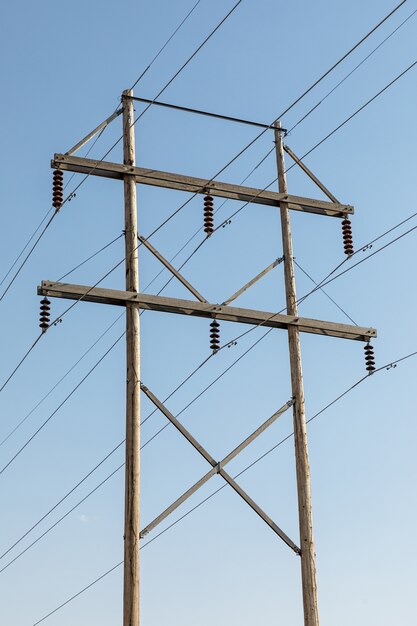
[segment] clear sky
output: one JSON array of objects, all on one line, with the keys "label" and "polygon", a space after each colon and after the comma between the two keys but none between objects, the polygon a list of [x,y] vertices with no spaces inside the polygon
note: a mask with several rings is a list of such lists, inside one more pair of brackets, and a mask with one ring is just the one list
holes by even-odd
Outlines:
[{"label": "clear sky", "polygon": [[[193,5],[195,0],[31,2],[18,0],[1,5],[2,133],[0,204],[2,278],[51,206],[51,156],[66,151],[118,106],[122,90],[130,87]],[[417,623],[415,596],[417,543],[415,537],[416,412],[414,394],[416,360],[412,358],[370,377],[308,426],[321,625],[387,626]],[[0,476],[1,501],[0,570],[123,463],[123,446],[13,549],[1,556],[124,438],[125,343],[121,340],[62,407],[58,407],[124,330],[122,309],[82,302],[45,334],[0,394],[0,457],[2,468],[56,410],[49,422]],[[141,609],[143,625],[200,626],[302,625],[299,558],[227,487],[141,551]],[[245,0],[162,96],[164,101],[269,123],[397,4],[394,0],[308,1]],[[315,151],[305,161],[341,201],[356,206],[352,224],[356,249],[416,212],[415,171],[417,72],[414,68]],[[123,470],[119,471],[0,575],[1,624],[31,626],[123,559]],[[0,387],[38,335],[39,298],[35,288],[42,279],[56,280],[123,232],[123,188],[119,181],[90,177],[60,212],[0,304],[1,335]],[[291,397],[286,332],[275,329],[181,415],[183,422],[217,459],[222,457]],[[358,325],[378,328],[375,352],[378,367],[417,350],[414,249],[416,230],[330,284],[325,290]],[[152,107],[136,125],[137,164],[208,179],[259,133],[254,128]],[[184,274],[208,300],[220,303],[282,253],[278,211],[251,204],[207,242],[184,268]],[[416,60],[417,14],[410,19],[285,139],[288,145],[301,156]],[[147,312],[142,317],[142,381],[162,399],[210,354],[208,321]],[[142,526],[149,522],[209,468],[170,426],[142,451]],[[302,343],[308,419],[365,375],[362,343],[303,334]],[[290,438],[239,478],[240,484],[296,543],[298,531],[293,442]],[[137,95],[152,99],[233,5],[233,1],[203,0],[134,90]],[[340,220],[292,212],[294,254],[299,265],[318,281],[344,259]],[[121,624],[122,572],[120,567],[44,622],[57,626]],[[401,9],[282,120],[289,130],[417,8],[416,0],[408,0]],[[176,414],[265,333],[260,327],[209,360],[166,404]],[[183,193],[142,186],[138,188],[139,229],[146,236],[190,196]],[[151,240],[170,259],[202,224],[202,196],[196,197]],[[282,264],[237,301],[241,306],[276,312],[285,305]],[[290,410],[229,466],[233,476],[293,431]],[[63,280],[92,286],[124,256],[122,238]],[[223,181],[240,183],[273,146],[269,131],[220,176]],[[352,323],[319,291],[299,307],[303,316]],[[217,476],[143,542],[148,541],[223,484]],[[295,167],[288,172],[289,193],[322,198],[321,192]],[[277,175],[273,153],[248,179],[248,185],[263,188]],[[95,144],[89,156],[100,159],[122,132],[119,117]],[[140,279],[143,290],[161,268],[148,252],[140,250]],[[348,267],[417,224],[413,218],[344,265]],[[144,443],[167,422],[156,413],[142,427]],[[222,344],[249,327],[221,323]],[[102,286],[124,288],[121,267],[103,280]],[[36,409],[30,412],[106,330],[106,334]],[[243,205],[229,200],[216,216],[217,224]],[[311,290],[312,282],[297,269],[298,295]],[[202,239],[201,231],[174,261],[179,265]],[[187,298],[185,289],[173,280],[163,294]],[[166,270],[146,291],[157,294],[169,277]],[[53,319],[68,307],[69,301],[52,301]],[[117,162],[122,160],[120,143],[107,158]],[[68,192],[82,179],[65,174]],[[152,407],[144,398],[143,418]],[[12,437],[8,434],[28,415]],[[2,294],[12,274],[0,286]]]}]

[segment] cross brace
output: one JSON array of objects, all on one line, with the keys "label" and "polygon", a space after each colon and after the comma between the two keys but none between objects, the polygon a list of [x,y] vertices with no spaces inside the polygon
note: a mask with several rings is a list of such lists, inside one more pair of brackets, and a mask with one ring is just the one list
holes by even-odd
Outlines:
[{"label": "cross brace", "polygon": [[[300,554],[301,550],[249,496],[222,467],[222,463],[218,463],[206,450],[172,414],[156,396],[145,386],[141,383],[141,388],[151,401],[167,418],[174,426],[200,454],[215,470],[234,490],[270,527],[295,553]],[[144,535],[142,530],[141,536]]]},{"label": "cross brace", "polygon": [[85,174],[122,180],[126,174],[133,175],[138,183],[195,193],[204,194],[210,192],[211,195],[241,201],[278,207],[280,201],[287,201],[289,209],[335,217],[343,217],[354,212],[353,206],[274,192],[237,185],[165,172],[126,165],[59,154],[55,154],[55,158],[51,163],[51,167]]},{"label": "cross brace", "polygon": [[127,303],[136,303],[139,308],[143,309],[215,319],[275,328],[287,329],[291,326],[295,326],[302,332],[362,341],[366,341],[377,336],[375,329],[274,313],[213,304],[125,291],[47,281],[43,281],[38,288],[38,295],[77,300],[81,299],[85,301],[123,306]]},{"label": "cross brace", "polygon": [[[213,476],[219,473],[222,468],[231,461],[280,417],[284,413],[292,406],[294,400],[290,400],[265,421],[240,444],[210,470],[199,480],[187,490],[159,515],[142,530],[140,534],[140,538],[144,537],[180,506]],[[142,390],[148,395],[150,392],[142,387]]]}]

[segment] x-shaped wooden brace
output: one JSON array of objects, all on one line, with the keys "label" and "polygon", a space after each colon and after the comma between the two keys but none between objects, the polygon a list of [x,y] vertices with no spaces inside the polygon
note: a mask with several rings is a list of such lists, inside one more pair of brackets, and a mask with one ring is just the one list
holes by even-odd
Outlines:
[{"label": "x-shaped wooden brace", "polygon": [[175,427],[212,467],[205,475],[141,531],[140,538],[142,538],[174,511],[214,475],[219,474],[234,490],[295,553],[300,554],[300,549],[251,498],[224,469],[224,466],[234,458],[253,441],[293,404],[293,400],[289,401],[269,418],[221,461],[217,462],[206,450],[173,415],[153,393],[141,383],[141,389],[151,401],[167,418]]}]

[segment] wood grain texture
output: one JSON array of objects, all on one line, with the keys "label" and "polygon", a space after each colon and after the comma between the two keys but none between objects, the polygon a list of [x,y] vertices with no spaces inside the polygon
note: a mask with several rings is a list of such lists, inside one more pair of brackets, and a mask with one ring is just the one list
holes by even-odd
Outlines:
[{"label": "wood grain texture", "polygon": [[[126,398],[126,446],[124,563],[123,618],[123,626],[139,626],[139,552],[140,514],[140,341],[139,308],[136,303],[128,302],[126,306],[126,355],[127,375]],[[139,292],[138,262],[136,182],[134,176],[127,173],[124,177],[125,232],[125,249],[126,291]],[[130,167],[135,167],[134,113],[132,100],[126,97],[123,101],[123,146],[124,164]]]},{"label": "wood grain texture", "polygon": [[44,295],[50,297],[59,297],[67,299],[80,299],[101,304],[111,304],[124,307],[128,303],[134,303],[142,309],[199,317],[264,326],[265,327],[286,329],[292,325],[302,332],[361,341],[366,341],[377,336],[377,331],[373,328],[357,326],[282,314],[228,306],[224,305],[132,292],[80,285],[43,281],[38,288],[38,295]]},{"label": "wood grain texture", "polygon": [[122,179],[129,172],[137,183],[201,194],[205,194],[209,191],[211,195],[256,204],[278,207],[281,200],[287,200],[289,209],[333,217],[343,217],[347,214],[351,214],[355,211],[352,206],[286,194],[215,181],[155,170],[146,169],[132,166],[71,156],[56,154],[54,159],[51,163],[52,167],[57,167],[61,169],[90,175],[116,179]]},{"label": "wood grain texture", "polygon": [[[288,339],[292,390],[294,402],[293,409],[294,438],[296,467],[300,539],[302,587],[304,618],[305,626],[319,626],[314,538],[313,531],[310,474],[307,439],[304,392],[299,329],[292,324],[288,329]],[[286,202],[280,203],[282,241],[284,257],[284,269],[287,310],[288,315],[298,316],[294,269],[291,227],[288,206]],[[275,133],[279,193],[287,193],[284,153],[282,139],[282,132],[278,121]]]}]

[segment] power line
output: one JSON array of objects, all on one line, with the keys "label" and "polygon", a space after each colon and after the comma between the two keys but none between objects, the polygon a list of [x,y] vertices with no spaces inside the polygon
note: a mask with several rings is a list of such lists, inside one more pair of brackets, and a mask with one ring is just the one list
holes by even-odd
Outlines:
[{"label": "power line", "polygon": [[[238,1],[215,27],[203,41],[194,51],[174,74],[165,84],[140,115],[135,119],[131,125],[132,128],[143,116],[157,99],[172,83],[187,66],[204,46],[232,14],[242,2],[242,0],[238,0]],[[94,171],[97,167],[123,139],[123,135],[121,135],[112,145],[103,156],[80,181],[73,191],[73,193],[78,190]],[[164,222],[154,233],[161,228],[166,223]]]},{"label": "power line", "polygon": [[[60,209],[54,211],[54,213],[36,241],[14,275],[0,298],[0,303],[15,281],[28,260],[44,235],[58,212]],[[47,218],[53,209],[51,206],[26,243],[19,254],[14,261],[0,283],[0,287],[17,263]],[[100,132],[88,150],[86,156],[88,155],[103,133],[106,127],[104,127]],[[69,185],[75,174],[72,175],[64,186],[64,190]],[[67,199],[63,202],[62,206],[68,200],[72,198],[74,192],[71,192]]]},{"label": "power line", "polygon": [[155,55],[147,66],[135,81],[131,87],[132,91],[136,86],[143,78],[167,46],[198,6],[202,0],[198,0],[191,9],[185,16],[169,37],[161,47]]},{"label": "power line", "polygon": [[[390,12],[319,78],[281,113],[270,125],[271,128],[276,121],[285,115],[309,93],[326,77],[351,54],[408,0],[403,0]],[[242,0],[239,0],[185,62],[168,82],[164,86],[132,124],[133,127],[152,105],[176,78],[235,10]],[[218,176],[223,172],[256,142],[261,137],[267,132],[268,128],[265,128],[252,140],[230,160],[210,179],[205,183],[204,188],[208,185]],[[83,184],[96,168],[120,142],[123,138],[123,134],[108,150],[90,171],[86,174],[75,188],[73,194]],[[151,233],[148,237],[149,238],[157,232],[186,206],[196,196],[198,192],[194,192],[192,196],[179,207]]]},{"label": "power line", "polygon": [[58,277],[57,282],[59,282],[78,269],[97,256],[102,252],[108,248],[122,237],[125,235],[122,233],[115,238],[85,259],[59,278]]},{"label": "power line", "polygon": [[19,362],[5,381],[0,388],[0,393],[3,391],[6,386],[16,373],[37,344],[42,336],[42,332],[35,340],[31,345]]},{"label": "power line", "polygon": [[[160,96],[185,68],[202,48],[235,10],[243,0],[238,1],[216,27],[211,32],[174,75],[163,87],[155,98],[155,100]],[[0,297],[0,303],[8,291],[17,278],[26,263],[49,227],[58,212],[56,209],[45,227],[14,275],[3,293]],[[162,51],[175,35],[197,6],[201,0],[198,1],[176,29],[145,70],[134,83],[135,86],[141,79]],[[64,200],[61,207],[68,201],[74,197],[76,192],[83,183],[95,169],[94,167],[82,180]],[[40,227],[39,225],[15,261],[3,280],[5,279],[33,238]],[[122,139],[122,136],[106,153],[99,162],[105,158]],[[104,130],[103,128],[94,143],[98,140]],[[40,224],[45,220],[51,209],[50,209]],[[138,117],[141,117],[146,110]],[[73,176],[69,179],[72,180]]]},{"label": "power line", "polygon": [[119,320],[124,316],[125,312],[123,311],[100,335],[78,359],[66,372],[54,385],[38,402],[18,423],[3,439],[0,443],[0,447],[19,429],[34,412],[53,392],[60,384],[91,351]]},{"label": "power line", "polygon": [[306,119],[332,94],[353,74],[379,49],[398,31],[417,13],[417,8],[387,36],[383,39],[381,43],[379,44],[342,79],[329,91],[304,115],[286,132],[286,136],[289,135]]},{"label": "power line", "polygon": [[[412,67],[408,68],[408,69],[412,69],[410,68]],[[395,82],[394,80],[393,82]],[[380,93],[382,93],[381,91]],[[401,4],[402,4],[402,3],[401,2]],[[408,71],[408,70],[407,69],[407,71]],[[391,84],[392,84],[392,83],[391,82]],[[378,95],[379,95],[379,94],[378,93]]]},{"label": "power line", "polygon": [[[344,126],[376,99],[406,74],[413,68],[417,65],[417,60],[411,64],[391,81],[376,94],[366,102],[358,109],[351,115],[347,118],[327,135],[321,140],[317,143],[307,152],[302,156],[300,160],[302,160],[339,130]],[[294,164],[290,167],[292,167],[296,164]]]},{"label": "power line", "polygon": [[[315,292],[323,286],[334,280],[368,259],[374,256],[392,244],[398,241],[415,230],[417,225],[386,244],[354,265],[332,278],[327,280],[345,261],[339,264],[312,290],[297,300],[299,305]],[[270,328],[259,339],[227,368],[186,406],[178,415],[182,413],[221,378],[238,362],[272,331],[274,329]],[[59,409],[62,405],[76,390],[90,373],[99,364],[100,360],[94,366],[87,375],[67,397],[63,402],[16,454],[9,463],[0,472],[0,476],[6,468],[20,453]],[[266,320],[242,333],[224,345],[221,349],[232,345],[237,341],[263,325],[270,320]],[[164,401],[168,399],[180,388],[213,356],[211,355],[203,361]],[[170,424],[167,424],[141,446],[143,448],[147,445],[166,428]],[[376,241],[396,228],[398,225],[393,227],[372,241]],[[280,312],[271,314],[270,319],[286,310],[284,307]],[[415,214],[400,222],[401,225],[412,218]],[[116,343],[125,335],[125,331],[119,338]],[[144,423],[151,416],[149,416],[142,422]]]},{"label": "power line", "polygon": [[[7,563],[7,564],[0,569],[0,574],[4,572],[7,569],[30,549],[36,544],[74,511],[78,507],[106,483],[119,471],[124,467],[125,463],[123,462],[94,488],[57,520],[40,535]],[[12,548],[16,546],[22,538],[35,528],[34,525],[24,536],[3,554],[1,558],[7,554]]]},{"label": "power line", "polygon": [[[364,262],[371,258],[380,252],[384,250],[404,237],[413,232],[417,229],[417,226],[414,227],[405,232],[370,254],[353,265],[350,266],[346,269],[341,272],[330,278],[327,278],[322,281],[311,291],[302,297],[301,301],[305,300],[309,296],[322,287],[332,282],[341,276],[345,274]],[[329,276],[335,272],[333,269]],[[344,263],[340,263],[338,267],[339,267]]]},{"label": "power line", "polygon": [[348,319],[355,325],[357,326],[358,325],[348,313],[319,285],[305,269],[298,263],[296,259],[294,259],[294,263],[322,292]]},{"label": "power line", "polygon": [[[8,553],[42,521],[81,484],[106,460],[124,443],[124,438],[117,446],[100,461],[98,465],[97,465],[55,505],[6,551],[0,558],[2,558]],[[274,329],[270,328],[241,355],[197,395],[177,414],[177,418],[186,410],[221,378],[269,334]],[[213,355],[211,355],[201,363],[198,367],[194,369],[192,373],[186,377],[180,385],[164,399],[164,403],[197,372],[209,359]],[[369,376],[365,376],[351,388],[338,397],[317,414],[308,420],[307,423],[311,421],[324,411],[368,377]],[[169,422],[152,436],[142,445],[142,449],[145,447],[161,433],[169,424]],[[222,347],[222,349],[232,344],[238,339],[259,327],[261,324],[252,328]],[[387,364],[391,367],[397,363],[416,354],[415,351],[409,355],[398,360]],[[146,422],[156,411],[156,408],[143,420],[142,424]],[[290,435],[281,442],[270,450],[267,454],[293,435]],[[386,364],[375,371],[380,371],[388,366]],[[400,222],[403,223],[409,219],[410,217]],[[385,232],[390,232],[394,229],[392,228]],[[379,239],[384,235],[381,235],[375,239]],[[87,496],[81,501],[83,502],[89,496]],[[94,493],[98,488],[98,487],[91,492]],[[51,529],[57,525],[55,523],[51,528]],[[259,458],[264,458],[264,455]],[[170,525],[166,530],[171,527]],[[34,542],[35,544],[39,539]],[[26,551],[25,549],[22,554]]]},{"label": "power line", "polygon": [[[36,626],[76,598],[123,564],[123,561],[121,561],[74,595],[38,621],[31,626]],[[149,540],[140,548],[143,549],[185,518],[209,500],[227,486],[226,484],[220,487],[172,523],[153,538]],[[352,391],[363,382],[371,377],[367,375],[357,381],[319,411],[307,420],[307,424],[311,422]],[[284,438],[233,477],[233,479],[236,479],[278,448],[286,441],[292,437],[294,433],[291,433]],[[373,376],[384,369],[389,369],[393,366],[417,355],[417,350],[410,353],[377,369],[372,375]]]},{"label": "power line", "polygon": [[81,380],[72,390],[59,405],[39,427],[7,463],[4,465],[0,471],[0,477],[4,472],[39,433],[61,408],[70,398],[105,358],[114,348],[123,337],[125,333],[123,333],[111,346],[94,365]]},{"label": "power line", "polygon": [[[279,115],[277,119],[281,118],[287,113],[322,81],[326,77],[369,37],[404,4],[408,0],[403,0],[372,29],[361,39],[330,68]],[[136,124],[153,103],[168,87],[177,77],[202,48],[235,10],[241,2],[243,0],[239,0],[226,15],[204,40],[173,76],[158,93],[153,100],[133,123],[133,125]],[[213,177],[207,184],[219,175],[226,169],[263,135],[268,130],[265,129],[231,160],[220,170]],[[197,194],[195,193],[155,230],[150,234],[148,238],[156,233],[194,198]],[[91,174],[97,165],[80,181],[68,198],[64,199],[64,203],[73,196],[78,189]],[[104,160],[107,156],[121,140],[122,135],[110,148],[98,163]],[[12,282],[14,281],[21,269],[20,267]],[[27,257],[21,267],[22,268],[28,257]],[[8,290],[12,283],[8,287],[6,291]],[[275,119],[271,126],[275,123]],[[55,217],[55,213],[51,220]],[[326,140],[327,136],[322,142]],[[40,235],[43,236],[44,232]],[[32,253],[32,249],[29,255]]]},{"label": "power line", "polygon": [[[230,370],[237,363],[245,356],[274,329],[270,327],[263,335],[219,375],[183,408],[177,417],[180,415]],[[200,369],[212,358],[213,354],[204,359],[176,388],[164,399],[164,403],[169,399],[189,380],[193,377],[196,372]],[[244,336],[252,332],[266,323],[262,322],[257,325],[242,333],[222,346],[220,350],[233,345]],[[370,255],[361,260],[359,263],[363,262],[397,241],[417,228],[414,227],[379,249]],[[373,242],[378,240],[415,216],[417,213],[415,213],[403,220],[397,225],[389,229],[377,237],[373,239],[370,243],[365,245],[365,248]],[[316,285],[315,289],[300,297],[296,303],[300,304],[303,302],[318,289],[323,285],[325,279]],[[162,431],[168,425],[167,423],[164,427],[143,444],[143,448]],[[142,421],[143,425],[156,411],[155,409]],[[333,270],[325,276],[326,278],[332,275],[335,270]],[[277,313],[270,315],[272,319]],[[278,314],[285,310],[284,307]],[[336,268],[341,267],[339,263]],[[124,440],[117,445],[120,446]],[[361,250],[361,247],[355,254]]]}]

